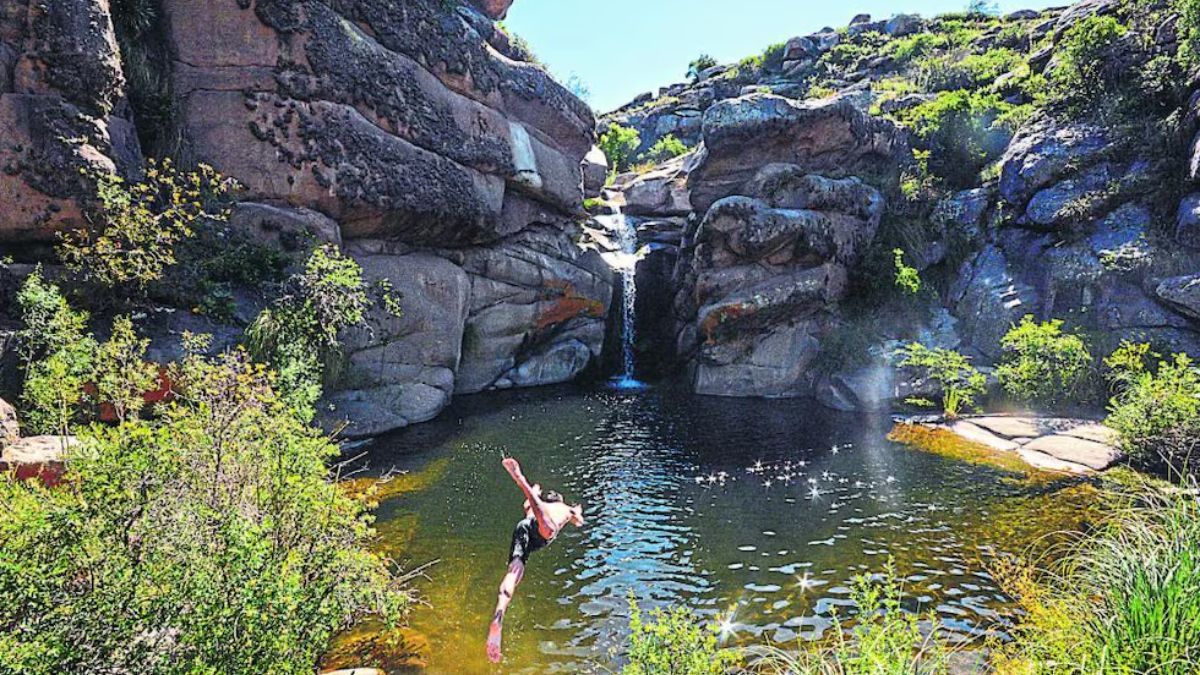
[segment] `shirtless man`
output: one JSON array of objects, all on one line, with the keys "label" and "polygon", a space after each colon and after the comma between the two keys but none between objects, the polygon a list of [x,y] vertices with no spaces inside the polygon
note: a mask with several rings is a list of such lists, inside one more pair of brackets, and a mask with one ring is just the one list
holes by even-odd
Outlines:
[{"label": "shirtless man", "polygon": [[513,535],[508,570],[500,586],[498,600],[487,640],[487,655],[491,662],[498,663],[502,660],[501,644],[503,619],[517,586],[521,581],[530,555],[551,543],[567,524],[583,526],[582,506],[568,506],[560,495],[552,491],[543,493],[540,485],[531,485],[525,477],[517,460],[513,458],[505,458],[502,464],[526,497],[523,507],[527,517],[516,525]]}]

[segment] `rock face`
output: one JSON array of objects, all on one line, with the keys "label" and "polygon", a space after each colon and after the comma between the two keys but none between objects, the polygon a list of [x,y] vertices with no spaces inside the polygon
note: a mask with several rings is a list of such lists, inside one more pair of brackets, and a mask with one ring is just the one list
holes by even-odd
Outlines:
[{"label": "rock face", "polygon": [[106,0],[52,0],[38,3],[7,2],[0,14],[0,203],[5,205],[0,217],[0,243],[54,242],[57,231],[76,229],[84,225],[81,208],[93,185],[85,172],[128,172],[140,162],[140,152],[132,124],[121,113],[124,81]]},{"label": "rock face", "polygon": [[1116,447],[1117,437],[1115,432],[1098,423],[1086,420],[1008,416],[979,416],[960,419],[945,423],[923,423],[928,427],[946,429],[969,441],[1000,452],[1016,453],[1027,463],[1040,470],[1078,474],[1087,474],[1108,469],[1123,459],[1123,455]]},{"label": "rock face", "polygon": [[[287,251],[302,251],[312,240],[340,244],[361,263],[370,282],[386,280],[400,297],[401,317],[375,310],[368,328],[347,336],[345,364],[322,409],[330,425],[350,420],[349,435],[374,434],[432,418],[455,393],[567,381],[585,369],[601,351],[612,286],[607,266],[578,246],[584,189],[598,195],[608,167],[595,153],[595,121],[589,108],[537,66],[523,60],[493,21],[505,17],[512,0],[434,0],[322,2],[317,0],[161,0],[160,34],[144,38],[164,41],[172,112],[166,128],[184,162],[205,162],[244,185],[230,225],[256,241]],[[20,1],[0,10],[0,196],[0,243],[54,242],[54,231],[82,226],[87,171],[138,170],[141,160],[107,0]],[[169,354],[172,348],[155,344],[151,352]]]},{"label": "rock face", "polygon": [[902,143],[894,126],[870,118],[842,101],[801,104],[770,96],[754,95],[715,106],[705,115],[705,140],[688,180],[694,210],[706,213],[692,236],[676,276],[681,286],[674,307],[682,319],[677,352],[689,356],[694,390],[700,393],[733,396],[797,396],[812,393],[811,363],[819,351],[820,339],[835,319],[837,303],[845,294],[848,275],[874,236],[885,204],[879,191],[846,172],[889,160]]}]

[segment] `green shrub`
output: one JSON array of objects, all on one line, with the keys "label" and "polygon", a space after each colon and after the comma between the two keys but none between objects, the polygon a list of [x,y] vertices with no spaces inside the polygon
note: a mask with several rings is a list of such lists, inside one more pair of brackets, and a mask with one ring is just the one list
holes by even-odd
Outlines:
[{"label": "green shrub", "polygon": [[979,89],[989,85],[1000,76],[1013,70],[1024,63],[1021,56],[1009,49],[1003,48],[996,48],[982,54],[970,54],[963,56],[954,53],[937,56],[924,57],[917,65],[918,80],[928,91],[945,91],[963,89]]},{"label": "green shrub", "polygon": [[635,152],[641,144],[641,138],[637,130],[614,123],[599,139],[599,146],[605,154],[614,173],[627,170],[630,166]]},{"label": "green shrub", "polygon": [[639,159],[643,162],[648,162],[656,165],[684,154],[688,152],[690,148],[672,134],[668,134],[656,142],[651,148],[642,154]]},{"label": "green shrub", "polygon": [[234,187],[232,182],[223,178],[209,166],[202,165],[194,172],[182,172],[167,158],[161,162],[151,161],[143,181],[129,183],[114,174],[96,174],[97,191],[95,207],[89,215],[95,227],[64,233],[57,251],[64,264],[83,279],[109,290],[117,289],[144,294],[148,285],[161,279],[166,269],[177,263],[175,246],[194,235],[196,228],[206,220],[224,220],[227,215],[219,203]]},{"label": "green shrub", "polygon": [[963,90],[941,93],[934,99],[898,114],[898,120],[910,127],[920,150],[928,150],[928,169],[930,173],[946,180],[953,188],[965,188],[976,184],[981,170],[1002,151],[1013,130],[1006,124],[1018,121],[1008,116],[1017,107],[1002,100],[997,95]]},{"label": "green shrub", "polygon": [[895,267],[895,285],[903,292],[908,295],[916,295],[922,290],[922,282],[918,270],[915,268],[906,264],[904,260],[905,254],[904,250],[898,248],[893,251]]},{"label": "green shrub", "polygon": [[660,609],[651,610],[648,621],[643,616],[635,600],[630,598],[630,641],[627,655],[629,662],[622,670],[622,675],[724,675],[738,662],[736,651],[720,649],[718,642],[718,629],[714,627],[703,627],[687,608],[678,607],[667,612]]},{"label": "green shrub", "polygon": [[1114,65],[1113,51],[1119,40],[1128,32],[1128,28],[1113,17],[1094,15],[1081,20],[1067,30],[1059,44],[1057,53],[1058,65],[1052,72],[1051,81],[1058,96],[1079,111],[1100,97],[1115,90],[1121,84],[1122,74]]},{"label": "green shrub", "polygon": [[1154,370],[1146,368],[1144,360],[1150,352],[1148,346],[1126,344],[1105,361],[1112,371],[1117,392],[1110,402],[1107,425],[1118,432],[1122,449],[1136,462],[1144,466],[1167,471],[1175,477],[1197,472],[1191,461],[1200,446],[1200,370],[1187,354],[1178,354],[1159,362]]},{"label": "green shrub", "polygon": [[[975,407],[975,398],[986,391],[986,377],[972,366],[967,357],[956,351],[939,348],[930,348],[915,342],[902,349],[900,367],[914,368],[923,372],[925,376],[939,384],[942,389],[942,408],[946,416],[954,418],[966,407]],[[924,403],[926,402],[912,399],[912,403]]]},{"label": "green shrub", "polygon": [[1020,323],[1012,328],[1001,340],[1004,355],[996,370],[998,380],[1007,393],[1022,401],[1051,406],[1086,401],[1090,396],[1090,388],[1093,381],[1094,360],[1081,336],[1062,332],[1064,322],[1059,319],[1037,324],[1032,316],[1025,316]]},{"label": "green shrub", "polygon": [[159,367],[144,360],[150,340],[138,337],[128,316],[119,316],[114,319],[110,339],[99,345],[95,355],[91,381],[96,401],[111,406],[115,418],[122,422],[137,417],[145,405],[145,393],[155,390],[158,380]]},{"label": "green shrub", "polygon": [[258,316],[247,330],[246,341],[255,358],[271,367],[278,374],[280,390],[298,410],[305,411],[310,419],[321,393],[329,366],[340,353],[339,335],[342,330],[363,323],[372,302],[359,265],[330,244],[314,249],[302,271],[289,280],[284,294]]},{"label": "green shrub", "polygon": [[1160,488],[1145,488],[1133,503],[1113,510],[1115,514],[1103,528],[1074,545],[1067,555],[1047,569],[1035,570],[1022,563],[1002,565],[996,574],[1006,591],[1017,599],[1025,615],[1011,630],[1012,641],[994,646],[993,659],[997,673],[1026,675],[1159,673],[1169,675],[1200,673],[1200,508],[1194,498]]},{"label": "green shrub", "polygon": [[0,475],[0,672],[36,675],[56,673],[312,673],[331,636],[359,619],[376,616],[394,624],[409,600],[386,563],[367,550],[372,534],[363,503],[348,497],[331,480],[327,464],[339,449],[317,430],[300,420],[273,388],[271,375],[238,352],[213,360],[190,356],[171,375],[181,395],[161,409],[160,419],[78,429],[80,444],[68,455],[66,483],[56,488]]},{"label": "green shrub", "polygon": [[[950,657],[954,650],[937,636],[941,626],[935,612],[924,616],[907,612],[902,608],[903,586],[890,560],[885,571],[879,578],[868,575],[858,575],[851,583],[850,596],[857,609],[856,622],[849,629],[839,617],[835,618],[832,646],[820,647],[804,644],[797,653],[791,653],[775,648],[751,648],[753,673],[786,673],[790,675],[947,675],[950,671]],[[920,624],[924,621],[929,625],[923,630]]]},{"label": "green shrub", "polygon": [[688,77],[695,81],[698,80],[703,72],[718,65],[719,65],[715,58],[707,54],[702,54],[694,60],[689,63],[687,74]]},{"label": "green shrub", "polygon": [[1180,50],[1180,56],[1187,64],[1195,64],[1200,58],[1200,0],[1173,0],[1173,7],[1180,15],[1178,27],[1182,42]]}]

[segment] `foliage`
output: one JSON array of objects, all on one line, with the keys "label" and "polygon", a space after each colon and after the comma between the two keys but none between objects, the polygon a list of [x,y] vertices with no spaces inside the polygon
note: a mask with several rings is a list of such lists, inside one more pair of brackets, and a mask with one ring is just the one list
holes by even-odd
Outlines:
[{"label": "foliage", "polygon": [[577,98],[586,103],[590,103],[592,95],[592,91],[586,82],[576,73],[572,73],[564,83],[564,87],[573,95]]},{"label": "foliage", "polygon": [[1093,15],[1079,21],[1065,32],[1058,46],[1057,53],[1058,65],[1051,74],[1051,82],[1059,98],[1079,111],[1101,96],[1116,89],[1120,83],[1123,74],[1114,67],[1113,51],[1121,38],[1128,32],[1128,28],[1112,16]]},{"label": "foliage", "polygon": [[[792,654],[776,649],[757,649],[758,657],[753,660],[752,668],[754,672],[824,675],[943,675],[950,672],[949,659],[953,649],[936,637],[940,627],[935,612],[924,616],[905,612],[902,606],[903,587],[890,560],[885,571],[880,576],[859,575],[852,582],[850,595],[858,611],[856,623],[849,630],[840,618],[835,616],[833,645],[826,648],[803,645],[799,653]],[[920,625],[923,620],[930,624],[927,636]]]},{"label": "foliage", "polygon": [[684,154],[688,152],[689,147],[672,134],[667,134],[661,138],[645,152],[640,157],[641,161],[656,165]]},{"label": "foliage", "polygon": [[902,360],[899,366],[919,369],[923,371],[927,377],[938,383],[942,389],[942,405],[944,413],[949,417],[957,417],[964,407],[974,407],[975,397],[986,392],[986,377],[972,366],[967,357],[956,351],[940,348],[930,348],[915,342],[901,350]]},{"label": "foliage", "polygon": [[917,65],[918,80],[928,91],[945,91],[963,89],[976,90],[990,84],[998,77],[1012,70],[1025,61],[1015,52],[1006,48],[994,48],[982,54],[972,54],[962,55],[955,52],[922,58]]},{"label": "foliage", "polygon": [[703,72],[718,65],[716,59],[707,54],[703,54],[698,57],[689,63],[688,67],[687,76],[694,81],[698,81]]},{"label": "foliage", "polygon": [[1178,28],[1181,39],[1180,57],[1189,65],[1193,65],[1200,61],[1200,0],[1173,0],[1173,6],[1180,16]]},{"label": "foliage", "polygon": [[724,650],[719,647],[717,627],[701,627],[687,608],[677,607],[668,612],[660,609],[651,610],[647,621],[634,599],[630,597],[630,642],[627,656],[630,663],[622,669],[622,675],[657,675],[667,673],[674,675],[724,675],[739,660],[734,650]]},{"label": "foliage", "polygon": [[614,172],[624,171],[629,168],[635,152],[641,144],[640,134],[635,128],[614,124],[599,139],[599,146],[606,156]]},{"label": "foliage", "polygon": [[84,398],[84,389],[93,370],[96,344],[91,335],[86,333],[88,314],[71,309],[57,286],[44,280],[39,268],[25,280],[17,296],[24,326],[17,335],[25,371],[25,382],[22,394],[23,422],[27,432],[61,434],[77,415]]},{"label": "foliage", "polygon": [[896,271],[895,276],[895,284],[903,292],[908,295],[916,295],[922,290],[922,282],[918,270],[915,268],[906,264],[904,260],[905,254],[903,249],[898,248],[893,250]]},{"label": "foliage", "polygon": [[271,375],[240,352],[210,360],[191,355],[171,373],[179,396],[160,410],[161,418],[79,430],[80,443],[68,458],[66,482],[56,488],[0,476],[0,658],[0,671],[32,674],[70,672],[210,673],[312,673],[332,634],[367,615],[395,622],[408,600],[386,563],[366,550],[372,533],[363,503],[346,496],[330,479],[326,463],[337,455],[337,448],[316,429],[303,422],[273,388]]},{"label": "foliage", "polygon": [[88,214],[92,227],[62,234],[57,251],[64,264],[83,279],[111,290],[119,288],[144,293],[147,285],[162,278],[165,270],[176,263],[175,246],[194,235],[196,227],[205,219],[224,220],[227,214],[212,202],[229,194],[235,185],[204,164],[193,172],[180,171],[169,158],[158,162],[150,160],[144,180],[131,183],[114,174],[94,175],[97,184],[96,207]]},{"label": "foliage", "polygon": [[1121,448],[1135,461],[1145,466],[1167,470],[1172,475],[1180,476],[1196,470],[1192,463],[1193,456],[1200,447],[1200,369],[1187,354],[1177,354],[1159,362],[1154,370],[1145,367],[1144,363],[1149,353],[1149,346],[1126,344],[1105,361],[1114,372],[1112,378],[1118,389],[1110,404],[1106,424],[1119,433]]},{"label": "foliage", "polygon": [[1193,496],[1171,490],[1146,487],[1128,504],[1114,510],[1115,515],[1099,531],[1080,540],[1061,561],[1039,571],[1020,561],[999,565],[995,575],[1008,593],[1017,599],[1026,615],[1012,630],[1012,642],[994,645],[993,658],[997,673],[1031,675],[1049,674],[1136,673],[1188,674],[1200,671],[1200,510]]},{"label": "foliage", "polygon": [[112,407],[115,418],[121,422],[137,417],[145,405],[145,393],[154,390],[158,380],[158,367],[143,360],[151,341],[138,337],[128,316],[119,316],[114,319],[111,336],[96,349],[91,383],[94,388],[96,400]]},{"label": "foliage", "polygon": [[293,405],[311,419],[316,401],[320,398],[327,365],[340,350],[338,336],[343,329],[361,324],[371,303],[361,269],[353,259],[346,257],[333,245],[324,245],[313,251],[303,270],[290,279],[284,294],[258,316],[247,330],[247,344],[255,358],[268,365],[278,374],[280,389]]},{"label": "foliage", "polygon": [[1001,343],[1005,353],[996,370],[997,378],[1007,393],[1020,400],[1052,406],[1086,399],[1093,372],[1093,359],[1083,339],[1077,335],[1064,333],[1062,329],[1064,322],[1059,319],[1037,324],[1032,316],[1027,315],[1003,337]]},{"label": "foliage", "polygon": [[1015,106],[1002,100],[997,95],[965,90],[941,93],[934,99],[898,114],[899,120],[909,126],[921,149],[929,151],[928,168],[931,173],[948,181],[953,188],[974,186],[983,167],[1001,152],[1013,130],[1004,126],[1005,114],[1012,112]]}]

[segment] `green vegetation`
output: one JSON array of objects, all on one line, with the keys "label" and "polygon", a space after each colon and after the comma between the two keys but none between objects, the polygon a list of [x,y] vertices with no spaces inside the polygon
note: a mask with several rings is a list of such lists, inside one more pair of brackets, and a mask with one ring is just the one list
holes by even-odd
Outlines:
[{"label": "green vegetation", "polygon": [[617,124],[613,124],[599,139],[599,146],[608,159],[613,174],[629,169],[636,151],[641,144],[640,133],[635,129]]},{"label": "green vegetation", "polygon": [[275,392],[273,377],[240,351],[212,359],[191,355],[171,371],[178,397],[158,408],[154,421],[132,418],[114,427],[76,427],[80,445],[71,450],[65,485],[48,489],[39,482],[0,477],[0,645],[0,671],[33,674],[71,672],[204,673],[312,673],[332,634],[367,616],[395,623],[409,600],[389,566],[366,549],[372,533],[363,503],[349,498],[331,481],[326,463],[337,455],[337,448]]},{"label": "green vegetation", "polygon": [[195,172],[183,172],[168,159],[159,162],[151,160],[143,181],[130,183],[113,174],[94,175],[97,185],[96,205],[90,216],[96,226],[63,234],[57,251],[64,264],[84,280],[110,290],[118,289],[144,296],[149,285],[162,279],[165,270],[176,263],[176,246],[194,235],[197,224],[204,220],[223,220],[227,214],[219,205],[219,200],[228,195],[235,185],[208,166],[201,164]]},{"label": "green vegetation", "polygon": [[1151,355],[1149,345],[1127,343],[1106,360],[1116,392],[1110,403],[1106,424],[1119,433],[1122,449],[1136,462],[1143,466],[1165,471],[1177,479],[1197,472],[1192,458],[1200,448],[1200,369],[1188,355],[1180,353],[1159,361],[1154,369],[1149,368],[1146,362]]},{"label": "green vegetation", "polygon": [[910,127],[920,149],[929,152],[925,159],[930,173],[943,179],[953,188],[962,188],[977,184],[980,171],[1001,153],[1021,116],[1016,114],[1020,107],[1003,101],[998,95],[965,90],[940,93],[935,99],[898,114],[899,119]]},{"label": "green vegetation", "polygon": [[660,609],[653,609],[646,621],[635,600],[631,597],[630,640],[627,656],[629,664],[622,669],[622,675],[658,675],[668,673],[675,675],[725,675],[738,661],[736,650],[725,650],[718,647],[718,627],[699,625],[694,615],[685,608],[675,608],[668,612]]},{"label": "green vegetation", "polygon": [[[942,390],[942,408],[946,416],[952,418],[957,417],[964,408],[974,407],[976,397],[986,391],[986,377],[972,366],[966,356],[956,351],[940,348],[930,348],[915,342],[901,350],[902,359],[900,363],[900,367],[920,369],[926,377],[939,384]],[[926,401],[914,399],[909,403],[931,405]]]},{"label": "green vegetation", "polygon": [[689,63],[687,76],[694,81],[698,81],[703,72],[718,65],[719,65],[715,58],[707,54],[703,54],[698,57]]},{"label": "green vegetation", "polygon": [[1003,337],[1001,343],[1005,353],[996,370],[997,378],[1007,393],[1019,400],[1053,407],[1075,402],[1084,402],[1088,399],[1093,380],[1094,360],[1087,346],[1080,336],[1063,332],[1064,321],[1054,320],[1038,324],[1032,316],[1027,315]]},{"label": "green vegetation", "polygon": [[1185,63],[1194,64],[1200,59],[1200,0],[1174,0],[1173,7],[1180,15],[1178,27],[1182,42],[1180,51],[1180,55]]},{"label": "green vegetation", "polygon": [[904,260],[905,254],[903,249],[898,248],[893,250],[896,271],[895,274],[895,284],[902,292],[908,295],[917,295],[922,289],[922,282],[918,270],[915,268],[906,264]]},{"label": "green vegetation", "polygon": [[639,156],[640,162],[656,165],[687,153],[690,148],[672,134],[668,134],[661,138],[645,152]]},{"label": "green vegetation", "polygon": [[996,574],[1009,594],[1017,599],[1026,615],[1012,630],[1012,642],[994,645],[993,661],[999,674],[1020,674],[1163,673],[1169,675],[1195,673],[1200,665],[1200,507],[1193,497],[1168,488],[1145,486],[1111,512],[1115,515],[1097,532],[1081,539],[1062,560],[1040,570],[1019,561],[999,565]]},{"label": "green vegetation", "polygon": [[281,390],[304,419],[311,419],[331,365],[340,353],[339,335],[342,330],[362,323],[371,302],[361,269],[355,261],[342,255],[335,246],[327,245],[314,250],[303,270],[292,277],[283,295],[259,315],[247,330],[247,342],[254,357],[269,366],[278,374]]},{"label": "green vegetation", "polygon": [[1120,85],[1124,74],[1114,64],[1113,51],[1120,39],[1128,32],[1128,28],[1113,17],[1094,15],[1079,21],[1065,33],[1057,49],[1058,67],[1051,72],[1051,81],[1057,96],[1076,110],[1080,110],[1101,96],[1112,92]]}]

